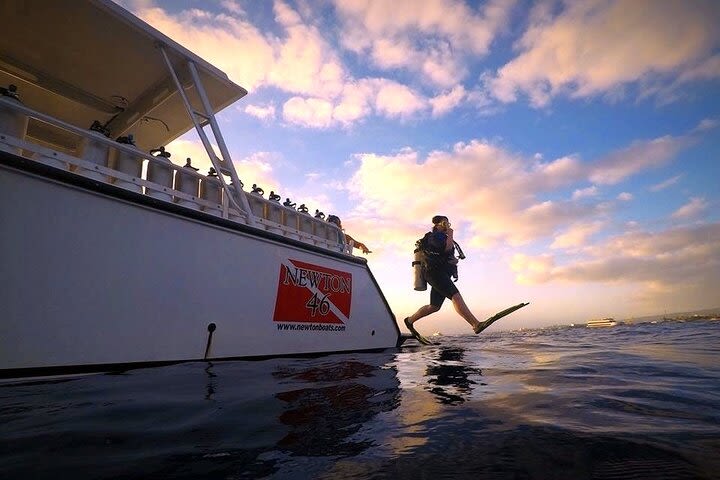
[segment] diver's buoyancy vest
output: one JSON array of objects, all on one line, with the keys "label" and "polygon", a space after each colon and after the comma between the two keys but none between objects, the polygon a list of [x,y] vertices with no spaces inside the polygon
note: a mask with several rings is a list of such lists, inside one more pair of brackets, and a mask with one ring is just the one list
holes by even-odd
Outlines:
[{"label": "diver's buoyancy vest", "polygon": [[[427,269],[446,271],[456,282],[458,278],[458,258],[455,257],[455,246],[460,247],[454,242],[453,248],[445,251],[446,239],[440,244],[433,244],[430,237],[436,233],[432,231],[426,233],[422,238],[416,241],[416,247],[414,251],[414,259],[412,263],[414,274],[414,289],[418,291],[423,291],[427,289],[427,284],[424,273]],[[460,258],[465,258],[460,249]]]},{"label": "diver's buoyancy vest", "polygon": [[450,259],[454,257],[454,247],[450,250],[445,250],[447,237],[444,233],[445,240],[441,243],[433,242],[431,237],[439,232],[428,231],[419,241],[419,247],[425,255],[424,262],[426,267],[433,268],[447,264]]}]

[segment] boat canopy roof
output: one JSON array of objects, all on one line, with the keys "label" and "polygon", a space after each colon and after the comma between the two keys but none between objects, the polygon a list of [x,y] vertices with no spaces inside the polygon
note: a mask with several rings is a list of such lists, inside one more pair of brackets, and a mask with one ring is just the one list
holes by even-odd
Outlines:
[{"label": "boat canopy roof", "polygon": [[[107,125],[112,138],[133,134],[138,147],[146,151],[166,144],[191,129],[193,124],[173,81],[159,45],[164,47],[194,110],[203,112],[198,94],[186,65],[189,60],[195,64],[214,114],[247,94],[246,90],[229,80],[227,75],[111,1],[107,0],[88,0],[61,2],[54,0],[26,0],[21,2],[0,2],[0,22],[3,32],[0,36],[0,87],[15,83],[21,101],[28,107],[82,128],[89,128],[95,120]],[[77,136],[45,123],[33,120],[28,127],[28,136],[37,138],[48,144],[72,150],[76,147]]]}]

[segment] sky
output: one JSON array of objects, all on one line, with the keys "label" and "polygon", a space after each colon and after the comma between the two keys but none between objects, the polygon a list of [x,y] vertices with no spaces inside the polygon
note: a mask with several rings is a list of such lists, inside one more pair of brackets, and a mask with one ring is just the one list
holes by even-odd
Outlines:
[{"label": "sky", "polygon": [[[429,300],[429,292],[414,292],[411,265],[415,241],[430,229],[433,214],[448,215],[467,258],[460,262],[458,288],[479,320],[523,300],[532,304],[492,326],[491,331],[580,323],[599,316],[620,319],[720,306],[720,1],[689,0],[462,1],[458,0],[221,0],[116,0],[125,8],[222,70],[250,93],[217,115],[240,179],[328,214],[341,216],[346,231],[369,246],[368,263],[399,322]],[[472,332],[447,301],[441,311],[417,323],[420,332],[468,333]],[[210,164],[193,132],[167,146],[177,159],[189,156],[204,171]]]}]

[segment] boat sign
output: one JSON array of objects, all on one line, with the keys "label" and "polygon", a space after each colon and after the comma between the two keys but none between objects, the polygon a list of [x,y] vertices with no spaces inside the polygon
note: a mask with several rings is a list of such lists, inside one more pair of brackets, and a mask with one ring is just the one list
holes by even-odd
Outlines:
[{"label": "boat sign", "polygon": [[350,316],[352,293],[352,273],[337,270],[296,260],[289,260],[280,264],[277,294],[273,322],[305,322],[327,324],[345,324]]}]

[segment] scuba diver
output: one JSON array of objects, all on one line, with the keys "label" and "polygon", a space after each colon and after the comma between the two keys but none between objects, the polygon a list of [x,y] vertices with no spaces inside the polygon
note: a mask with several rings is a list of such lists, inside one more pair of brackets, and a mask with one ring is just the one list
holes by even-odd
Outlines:
[{"label": "scuba diver", "polygon": [[424,237],[418,241],[422,256],[421,266],[424,279],[431,286],[430,297],[430,303],[421,307],[412,315],[404,319],[405,325],[416,338],[421,341],[425,340],[413,327],[414,323],[424,317],[439,311],[446,298],[451,300],[456,312],[471,325],[476,335],[491,325],[498,318],[492,317],[484,322],[480,322],[469,309],[453,281],[458,279],[457,268],[458,260],[454,254],[456,244],[453,239],[453,230],[447,216],[437,215],[432,218],[433,227],[431,232],[426,233]]}]

